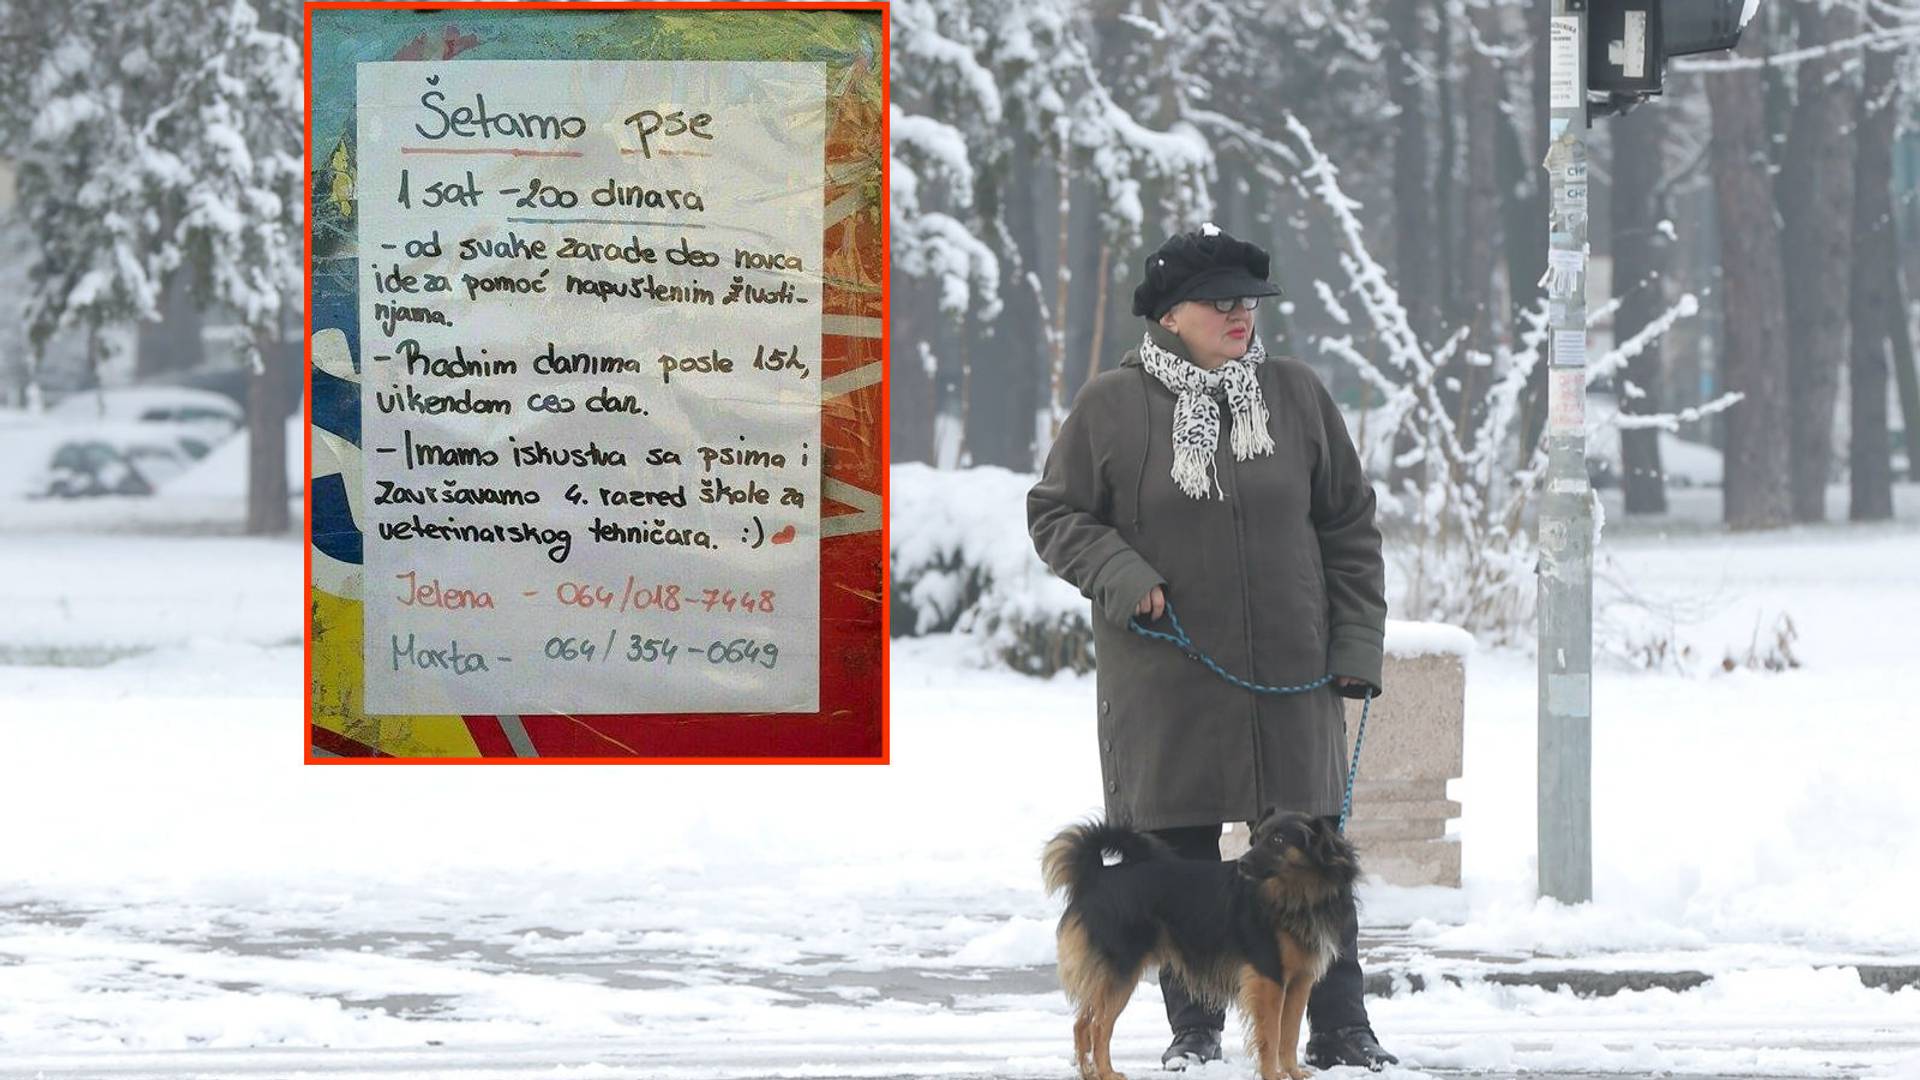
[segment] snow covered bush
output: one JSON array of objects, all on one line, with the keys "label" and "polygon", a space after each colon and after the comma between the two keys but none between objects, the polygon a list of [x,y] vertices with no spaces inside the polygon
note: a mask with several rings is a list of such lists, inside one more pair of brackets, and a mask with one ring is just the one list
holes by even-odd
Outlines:
[{"label": "snow covered bush", "polygon": [[943,472],[921,464],[896,464],[891,469],[890,557],[889,562],[893,634],[905,637],[953,631],[978,638],[992,659],[1023,673],[1046,676],[1063,669],[1084,673],[1094,667],[1089,603],[1074,588],[1052,575],[1036,555],[1026,529],[1025,498],[1036,478],[993,466]]}]

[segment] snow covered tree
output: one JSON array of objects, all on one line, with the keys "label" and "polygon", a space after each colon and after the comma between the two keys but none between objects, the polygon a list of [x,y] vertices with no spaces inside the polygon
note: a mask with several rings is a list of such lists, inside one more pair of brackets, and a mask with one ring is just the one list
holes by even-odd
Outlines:
[{"label": "snow covered tree", "polygon": [[240,322],[253,368],[249,405],[251,454],[247,529],[260,534],[288,529],[284,423],[298,380],[281,344],[297,330],[302,244],[301,65],[298,12],[289,5],[269,10],[267,24],[249,0],[199,0],[131,8],[101,0],[79,0],[9,18],[34,25],[23,123],[15,122],[22,216],[37,245],[25,318],[36,348],[60,331],[80,331],[94,341],[106,325],[156,318],[166,284],[182,279],[197,302],[229,313]]},{"label": "snow covered tree", "polygon": [[[1072,392],[1139,334],[1122,298],[1145,246],[1205,215],[1263,241],[1289,284],[1338,275],[1339,237],[1299,188],[1305,163],[1288,124],[1299,122],[1374,216],[1366,224],[1407,341],[1380,319],[1357,320],[1352,347],[1400,386],[1398,401],[1422,399],[1418,375],[1395,351],[1445,359],[1431,379],[1442,410],[1413,410],[1431,424],[1445,411],[1464,455],[1485,435],[1505,442],[1509,469],[1524,470],[1545,422],[1544,364],[1531,365],[1515,400],[1514,430],[1493,432],[1482,424],[1527,344],[1545,270],[1546,7],[1521,0],[1362,0],[1047,0],[905,0],[894,8],[896,166],[910,195],[895,220],[895,360],[918,410],[895,456],[1031,468]],[[1833,217],[1846,158],[1860,137],[1849,125],[1863,52],[1910,56],[1920,35],[1917,0],[1785,0],[1749,33],[1746,55],[1676,61],[1667,97],[1596,126],[1598,183],[1614,197],[1595,208],[1614,260],[1616,339],[1626,349],[1615,368],[1629,509],[1658,513],[1663,495],[1658,437],[1677,416],[1709,416],[1728,390],[1745,398],[1725,419],[1727,518],[1749,528],[1790,520],[1793,503],[1774,513],[1772,487],[1788,499],[1794,462],[1802,463],[1801,491],[1830,470],[1817,454],[1757,444],[1811,423],[1786,375],[1789,352],[1832,377],[1842,337],[1820,329],[1820,348],[1789,348],[1789,297],[1849,297],[1848,272],[1808,272],[1808,290],[1783,283],[1855,231]],[[1307,354],[1348,333],[1315,305],[1289,302],[1262,323],[1271,347]],[[1427,489],[1445,433],[1404,431],[1383,461],[1396,492]],[[1688,292],[1733,315],[1724,326],[1685,326],[1671,376],[1660,330]],[[1350,364],[1335,365],[1335,394],[1374,409],[1390,394]],[[1810,253],[1806,266],[1782,265],[1781,244]],[[1801,148],[1788,153],[1797,108]],[[1734,112],[1753,106],[1751,132]],[[1871,435],[1871,399],[1858,407]],[[1756,168],[1757,186],[1731,175]],[[1767,243],[1774,258],[1748,258]]]},{"label": "snow covered tree", "polygon": [[891,272],[894,278],[892,343],[895,353],[892,404],[895,438],[914,438],[919,444],[894,456],[926,456],[947,468],[960,464],[964,450],[969,369],[964,351],[973,331],[966,320],[990,320],[1000,312],[1000,259],[980,234],[973,202],[976,180],[973,147],[982,143],[1003,112],[999,86],[977,57],[970,7],[923,0],[904,0],[891,6]]},{"label": "snow covered tree", "polygon": [[[962,415],[969,460],[1031,469],[1051,436],[1051,425],[1064,409],[1064,340],[1060,314],[1064,290],[1060,230],[1068,225],[1060,183],[1034,184],[1035,176],[1058,177],[1064,157],[1068,182],[1085,181],[1098,207],[1101,232],[1126,250],[1136,246],[1145,227],[1191,227],[1209,211],[1212,158],[1207,142],[1186,122],[1160,129],[1142,121],[1139,103],[1121,99],[1096,63],[1085,6],[1068,0],[1034,4],[1003,0],[911,1],[893,6],[895,197],[906,189],[913,201],[895,209],[893,256],[904,273],[933,283],[947,318],[972,309],[973,323],[949,335],[963,354],[979,350],[996,358],[991,377],[974,380],[964,360],[956,378],[943,355],[931,359],[939,389],[961,388],[957,405],[944,395],[933,427],[941,461],[961,459],[945,449],[953,440],[952,416]],[[911,364],[937,348],[932,332],[894,339]]]},{"label": "snow covered tree", "polygon": [[[1436,349],[1424,347],[1392,282],[1369,249],[1355,203],[1340,186],[1339,171],[1296,117],[1287,119],[1287,132],[1297,163],[1298,186],[1330,217],[1340,246],[1341,285],[1315,282],[1318,299],[1345,332],[1318,339],[1318,349],[1348,366],[1381,395],[1382,405],[1362,421],[1359,438],[1363,460],[1377,461],[1391,452],[1397,463],[1421,466],[1388,485],[1398,504],[1389,511],[1412,527],[1394,548],[1403,563],[1404,607],[1412,618],[1452,622],[1496,643],[1528,633],[1535,594],[1529,516],[1547,466],[1546,448],[1540,437],[1526,435],[1522,395],[1533,371],[1543,366],[1547,316],[1543,304],[1523,318],[1516,348],[1497,350],[1483,410],[1463,424],[1445,393],[1448,364],[1468,339],[1471,326],[1457,327]],[[1583,373],[1588,387],[1616,377],[1635,356],[1679,319],[1697,314],[1697,299],[1688,293],[1653,322],[1596,359]],[[1738,394],[1729,394],[1698,408],[1671,414],[1613,417],[1609,426],[1673,428],[1737,404]],[[1361,341],[1375,342],[1378,356],[1362,350]],[[1601,429],[1590,423],[1589,440]],[[1590,312],[1589,325],[1603,313]]]},{"label": "snow covered tree", "polygon": [[[95,344],[103,327],[153,314],[168,267],[156,260],[166,227],[153,203],[147,163],[142,157],[138,113],[163,94],[168,77],[158,71],[140,41],[147,36],[149,18],[126,18],[109,4],[76,4],[59,23],[47,15],[40,21],[37,63],[32,64],[16,132],[20,213],[38,245],[23,317],[36,352],[60,329],[77,329]],[[98,363],[98,347],[89,347],[89,360]]]},{"label": "snow covered tree", "polygon": [[186,193],[175,236],[196,295],[238,315],[247,332],[252,370],[247,413],[250,444],[247,525],[248,533],[281,533],[288,529],[285,420],[298,395],[298,350],[287,356],[282,343],[301,334],[303,190],[301,53],[291,37],[299,23],[268,28],[247,0],[214,0],[206,8],[210,39],[205,64],[178,90],[181,161],[199,178]]}]

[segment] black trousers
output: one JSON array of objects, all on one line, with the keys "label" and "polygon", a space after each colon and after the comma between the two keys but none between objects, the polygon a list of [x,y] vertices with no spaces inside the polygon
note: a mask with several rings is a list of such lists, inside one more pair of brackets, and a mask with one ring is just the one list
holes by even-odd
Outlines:
[{"label": "black trousers", "polygon": [[[1313,1032],[1329,1032],[1352,1026],[1370,1025],[1363,1000],[1363,974],[1358,960],[1357,937],[1357,912],[1350,905],[1345,915],[1339,956],[1310,994],[1307,1010],[1308,1024]],[[1224,1028],[1224,1012],[1209,1009],[1192,999],[1182,981],[1163,967],[1159,977],[1170,1026],[1175,1032],[1190,1028],[1206,1028],[1218,1032]],[[1182,858],[1218,860],[1221,829],[1219,825],[1155,829],[1151,834],[1166,842]]]}]

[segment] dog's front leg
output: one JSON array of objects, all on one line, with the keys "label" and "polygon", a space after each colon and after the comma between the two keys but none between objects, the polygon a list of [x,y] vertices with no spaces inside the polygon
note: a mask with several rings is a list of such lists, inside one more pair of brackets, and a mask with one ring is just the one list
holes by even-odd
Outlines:
[{"label": "dog's front leg", "polygon": [[1303,1017],[1314,983],[1302,972],[1296,971],[1290,975],[1284,990],[1284,999],[1281,1006],[1279,1031],[1280,1067],[1289,1080],[1304,1080],[1312,1074],[1300,1064],[1297,1057]]},{"label": "dog's front leg", "polygon": [[1283,997],[1283,988],[1249,966],[1242,971],[1240,1003],[1249,1031],[1248,1050],[1254,1061],[1260,1080],[1280,1080],[1281,1075],[1278,1071]]},{"label": "dog's front leg", "polygon": [[1305,1080],[1311,1073],[1300,1065],[1297,1057],[1303,1018],[1315,979],[1308,973],[1311,969],[1307,953],[1291,935],[1283,934],[1280,943],[1284,988],[1280,1012],[1280,1070],[1291,1080]]}]

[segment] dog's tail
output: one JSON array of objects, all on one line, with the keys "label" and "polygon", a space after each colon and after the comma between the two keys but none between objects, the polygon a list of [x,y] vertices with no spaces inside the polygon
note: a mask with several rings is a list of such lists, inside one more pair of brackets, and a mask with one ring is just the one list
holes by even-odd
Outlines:
[{"label": "dog's tail", "polygon": [[1105,864],[1104,855],[1110,851],[1118,854],[1122,862],[1136,862],[1166,857],[1168,851],[1161,842],[1124,824],[1093,821],[1069,827],[1063,830],[1046,845],[1042,857],[1043,884],[1048,895],[1064,890],[1070,899],[1082,895]]}]

